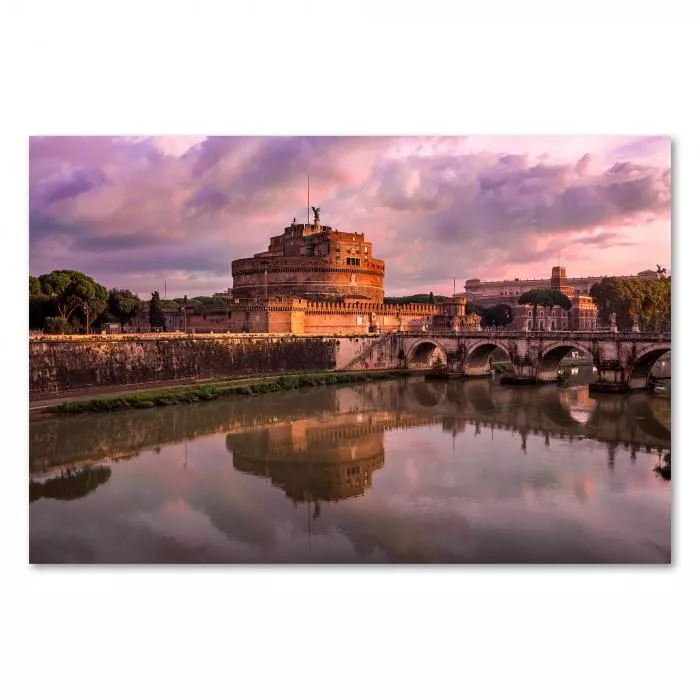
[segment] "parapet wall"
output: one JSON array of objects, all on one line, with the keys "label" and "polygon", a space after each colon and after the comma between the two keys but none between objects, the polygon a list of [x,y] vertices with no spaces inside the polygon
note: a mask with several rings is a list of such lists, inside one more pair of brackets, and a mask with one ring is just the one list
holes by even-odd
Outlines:
[{"label": "parapet wall", "polygon": [[440,313],[439,306],[434,304],[413,304],[397,305],[369,302],[340,302],[308,301],[305,313],[355,313],[359,311],[385,315],[394,315],[399,314],[403,316],[434,316]]},{"label": "parapet wall", "polygon": [[278,299],[239,299],[225,306],[199,307],[188,312],[187,328],[192,332],[237,333],[290,333],[298,335],[351,335],[367,333],[373,325],[382,332],[419,330],[425,320],[440,314],[440,307],[433,304],[421,304],[393,305],[367,301],[312,301],[296,298]]},{"label": "parapet wall", "polygon": [[292,371],[330,370],[336,367],[337,340],[319,337],[251,337],[219,336],[199,337],[177,336],[105,336],[81,337],[30,338],[29,345],[29,387],[31,400],[73,390],[219,377]]}]

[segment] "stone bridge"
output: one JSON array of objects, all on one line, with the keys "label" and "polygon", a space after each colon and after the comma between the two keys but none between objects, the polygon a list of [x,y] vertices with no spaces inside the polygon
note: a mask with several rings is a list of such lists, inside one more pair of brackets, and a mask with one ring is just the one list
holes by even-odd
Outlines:
[{"label": "stone bridge", "polygon": [[[622,389],[640,389],[646,387],[652,366],[663,355],[671,350],[671,334],[665,334],[569,331],[499,332],[476,331],[456,334],[414,333],[387,334],[364,344],[355,357],[366,367],[406,367],[410,369],[428,369],[438,357],[453,371],[470,376],[488,376],[490,372],[489,358],[494,351],[500,351],[501,357],[511,363],[518,377],[539,382],[555,382],[560,361],[571,351],[577,351],[591,359],[598,372],[599,383]],[[347,368],[360,368],[351,362]]]}]

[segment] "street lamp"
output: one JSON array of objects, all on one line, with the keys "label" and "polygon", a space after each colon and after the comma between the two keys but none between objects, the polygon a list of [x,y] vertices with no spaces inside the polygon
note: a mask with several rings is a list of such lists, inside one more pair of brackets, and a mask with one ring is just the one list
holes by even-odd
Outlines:
[{"label": "street lamp", "polygon": [[183,311],[184,321],[184,331],[186,335],[187,329],[186,325],[187,323],[187,301],[188,299],[186,294],[183,299],[183,306],[181,307],[181,311]]}]

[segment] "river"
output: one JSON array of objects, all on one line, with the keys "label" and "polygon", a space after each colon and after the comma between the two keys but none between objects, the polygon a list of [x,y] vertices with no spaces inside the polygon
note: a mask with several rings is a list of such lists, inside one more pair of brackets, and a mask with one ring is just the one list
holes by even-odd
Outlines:
[{"label": "river", "polygon": [[35,563],[236,563],[240,562],[417,563],[668,563],[671,559],[671,482],[655,471],[671,451],[671,403],[668,397],[643,394],[589,396],[590,367],[577,367],[565,386],[503,387],[491,380],[428,382],[420,377],[221,400],[203,404],[40,420],[30,423],[30,562]]}]

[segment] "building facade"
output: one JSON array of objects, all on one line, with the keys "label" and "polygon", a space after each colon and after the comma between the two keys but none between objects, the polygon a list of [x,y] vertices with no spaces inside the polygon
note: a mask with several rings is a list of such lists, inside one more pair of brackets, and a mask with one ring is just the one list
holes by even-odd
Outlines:
[{"label": "building facade", "polygon": [[[465,286],[466,293],[458,296],[478,306],[486,307],[507,304],[513,308],[513,319],[508,326],[508,330],[596,330],[598,325],[597,318],[598,310],[588,290],[603,277],[567,278],[565,267],[557,266],[552,268],[550,279],[518,280],[493,282],[482,282],[478,280],[480,286],[470,285],[475,280],[468,280]],[[519,305],[518,298],[530,289],[553,288],[566,295],[571,301],[571,308],[567,310],[561,307],[549,308],[538,306],[536,310],[530,305]]]},{"label": "building facade", "polygon": [[[489,306],[499,303],[517,303],[517,299],[524,293],[535,288],[546,288],[552,283],[553,277],[549,279],[544,278],[504,280],[496,281],[484,281],[478,278],[466,279],[464,298],[478,305]],[[574,294],[589,294],[593,285],[602,281],[603,276],[593,276],[589,277],[568,278],[567,282]],[[637,278],[650,279],[659,279],[662,274],[651,270],[645,270],[634,276],[627,275],[623,276],[613,275],[622,279],[633,279]],[[553,272],[558,269],[563,270],[565,276],[565,268],[554,267]]]}]

